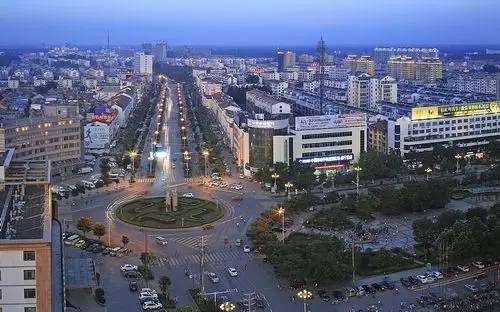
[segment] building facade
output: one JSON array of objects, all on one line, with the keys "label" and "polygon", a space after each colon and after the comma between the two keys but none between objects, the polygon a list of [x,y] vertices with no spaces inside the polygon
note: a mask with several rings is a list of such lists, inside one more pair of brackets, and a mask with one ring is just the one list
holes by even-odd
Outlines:
[{"label": "building facade", "polygon": [[388,68],[387,73],[392,77],[398,80],[415,80],[415,73],[416,69],[415,62],[411,57],[403,55],[397,55],[399,56],[394,56],[389,59],[388,64]]},{"label": "building facade", "polygon": [[140,52],[135,54],[134,63],[134,71],[136,74],[145,75],[152,75],[153,73],[153,57],[151,54],[147,54],[143,52]]},{"label": "building facade", "polygon": [[371,56],[365,56],[349,55],[345,58],[344,63],[345,65],[349,70],[351,74],[364,73],[371,75],[374,75],[375,71],[375,64]]},{"label": "building facade", "polygon": [[417,60],[415,64],[415,79],[420,81],[429,82],[434,82],[443,78],[443,66],[442,61],[438,58],[423,58]]},{"label": "building facade", "polygon": [[294,53],[290,51],[280,51],[277,53],[278,65],[278,71],[285,71],[290,68],[295,66],[295,53]]}]

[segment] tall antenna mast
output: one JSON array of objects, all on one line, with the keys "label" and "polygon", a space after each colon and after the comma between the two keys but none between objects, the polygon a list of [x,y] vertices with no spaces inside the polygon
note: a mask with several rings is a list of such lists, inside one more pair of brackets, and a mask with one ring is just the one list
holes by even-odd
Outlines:
[{"label": "tall antenna mast", "polygon": [[319,56],[318,60],[319,62],[319,78],[320,84],[319,88],[320,98],[320,115],[324,115],[324,77],[325,55],[326,51],[325,44],[324,39],[323,41],[322,35],[317,45],[317,49],[316,49]]}]

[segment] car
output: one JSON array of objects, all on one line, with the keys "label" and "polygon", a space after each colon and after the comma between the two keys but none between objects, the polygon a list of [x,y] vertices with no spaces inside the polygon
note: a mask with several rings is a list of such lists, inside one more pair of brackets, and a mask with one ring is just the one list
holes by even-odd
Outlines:
[{"label": "car", "polygon": [[244,179],[246,177],[242,174],[240,174],[239,177],[240,179]]},{"label": "car", "polygon": [[480,269],[486,268],[485,267],[485,265],[480,261],[475,261],[471,263],[473,264],[472,265],[477,268]]},{"label": "car", "polygon": [[74,247],[79,248],[80,248],[84,245],[86,241],[84,240],[80,240],[76,243],[75,243]]},{"label": "car", "polygon": [[234,277],[238,276],[238,274],[235,268],[230,267],[227,269],[230,276]]},{"label": "car", "polygon": [[249,253],[251,250],[249,246],[247,245],[246,244],[243,248],[243,250],[245,253]]},{"label": "car", "polygon": [[124,274],[125,277],[128,278],[134,278],[136,279],[141,278],[141,274],[139,272],[135,271],[126,271]]},{"label": "car", "polygon": [[194,194],[192,193],[186,193],[182,194],[182,197],[189,198],[193,198],[194,196]]},{"label": "car", "polygon": [[330,301],[331,297],[329,296],[325,290],[318,290],[317,292],[319,297],[320,297],[321,300],[326,302]]},{"label": "car", "polygon": [[138,267],[137,265],[128,264],[124,264],[120,266],[120,269],[122,272],[135,271],[139,268]]},{"label": "car", "polygon": [[141,300],[145,298],[151,298],[158,299],[158,295],[155,291],[155,293],[146,291],[141,291],[139,295],[139,299]]},{"label": "car", "polygon": [[418,279],[416,279],[416,278],[412,276],[408,276],[408,280],[412,285],[413,286],[418,285],[419,283]]},{"label": "car", "polygon": [[407,278],[402,277],[401,279],[400,277],[400,281],[403,286],[407,288],[408,288],[413,286],[413,283]]},{"label": "car", "polygon": [[393,282],[387,281],[383,281],[381,284],[381,285],[386,288],[384,289],[394,290],[395,288],[395,286]]},{"label": "car", "polygon": [[371,294],[375,293],[377,291],[374,288],[369,285],[363,285],[361,286],[365,289],[366,293]]},{"label": "car", "polygon": [[219,281],[219,279],[216,273],[212,272],[208,272],[207,275],[213,283],[218,283]]},{"label": "car", "polygon": [[344,292],[347,297],[352,297],[356,296],[357,291],[355,291],[357,290],[351,287],[347,287],[349,288],[346,288]]},{"label": "car", "polygon": [[161,303],[152,301],[146,301],[148,302],[144,302],[142,306],[143,310],[154,310],[161,309],[163,307]]},{"label": "car", "polygon": [[105,250],[105,247],[103,245],[99,245],[97,246],[94,248],[93,248],[92,252],[96,254],[99,253],[100,253]]},{"label": "car", "polygon": [[236,239],[235,244],[235,246],[240,247],[242,244],[242,240],[240,239]]},{"label": "car", "polygon": [[342,301],[346,300],[346,294],[340,290],[334,290],[332,293],[332,295],[335,299],[339,301],[339,302]]},{"label": "car", "polygon": [[458,269],[463,272],[469,272],[470,270],[470,268],[466,265],[457,265],[457,269]]},{"label": "car", "polygon": [[154,294],[157,294],[157,291],[153,289],[149,288],[141,288],[141,292],[146,292]]},{"label": "car", "polygon": [[167,242],[166,238],[165,238],[161,236],[157,236],[156,238],[155,236],[155,239],[157,243],[157,244],[165,246],[165,244],[166,246],[168,242]]},{"label": "car", "polygon": [[366,294],[366,292],[362,286],[358,286],[356,289],[356,295],[358,296],[362,296]]},{"label": "car", "polygon": [[444,277],[444,276],[441,272],[437,271],[434,271],[430,273],[437,279],[443,279]]},{"label": "car", "polygon": [[472,292],[476,292],[480,290],[474,285],[470,284],[466,284],[465,286],[464,284],[464,288],[467,290],[471,291]]},{"label": "car", "polygon": [[137,291],[138,289],[138,285],[136,281],[130,281],[129,284],[129,290],[133,292]]},{"label": "car", "polygon": [[458,268],[454,267],[448,267],[446,270],[445,274],[447,277],[456,276],[461,272]]}]

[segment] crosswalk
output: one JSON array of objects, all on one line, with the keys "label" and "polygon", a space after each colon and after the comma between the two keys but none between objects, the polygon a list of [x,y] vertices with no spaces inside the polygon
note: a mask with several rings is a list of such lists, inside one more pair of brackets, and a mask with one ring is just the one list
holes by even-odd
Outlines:
[{"label": "crosswalk", "polygon": [[[235,250],[219,251],[210,253],[210,252],[205,255],[205,263],[210,263],[227,262],[232,260],[251,259],[255,257],[250,253],[244,253],[242,250],[236,249]],[[190,255],[174,257],[170,258],[164,257],[158,257],[156,265],[160,267],[169,267],[185,265],[200,263],[200,255],[194,254],[195,255]]]},{"label": "crosswalk", "polygon": [[[201,236],[195,236],[191,237],[181,237],[169,238],[170,241],[173,241],[184,246],[194,249],[199,249],[201,246],[201,240],[202,242]],[[209,234],[204,236],[204,244],[207,245],[210,241],[213,235]]]},{"label": "crosswalk", "polygon": [[138,178],[134,181],[136,181],[136,183],[153,183],[155,182],[155,178]]}]

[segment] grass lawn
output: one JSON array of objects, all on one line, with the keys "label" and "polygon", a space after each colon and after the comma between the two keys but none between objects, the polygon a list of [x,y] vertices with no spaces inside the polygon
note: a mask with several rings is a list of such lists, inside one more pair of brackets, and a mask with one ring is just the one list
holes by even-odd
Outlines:
[{"label": "grass lawn", "polygon": [[217,206],[214,202],[196,198],[187,198],[179,197],[177,211],[173,212],[166,212],[165,205],[165,197],[157,197],[155,198],[145,198],[129,202],[120,207],[115,211],[118,218],[125,222],[139,226],[164,229],[183,228],[198,226],[215,222],[224,216],[224,209],[221,205]]}]

